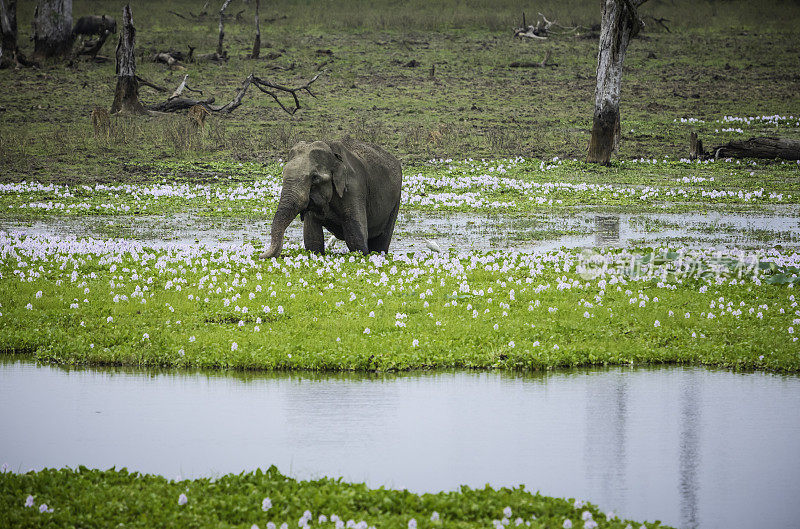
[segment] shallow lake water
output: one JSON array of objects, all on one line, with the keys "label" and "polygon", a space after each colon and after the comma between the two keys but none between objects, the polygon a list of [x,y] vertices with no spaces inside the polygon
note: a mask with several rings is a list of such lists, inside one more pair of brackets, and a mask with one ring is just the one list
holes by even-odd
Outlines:
[{"label": "shallow lake water", "polygon": [[[486,251],[513,248],[523,251],[545,251],[562,248],[664,244],[674,240],[673,246],[757,249],[779,244],[795,247],[800,245],[800,209],[793,206],[772,209],[761,213],[714,212],[679,214],[610,214],[581,211],[566,213],[538,213],[522,216],[452,212],[400,212],[391,248],[393,252],[429,251],[427,241],[434,241],[444,252],[450,249]],[[135,239],[155,247],[203,244],[210,247],[236,246],[245,243],[268,244],[271,218],[216,218],[183,213],[163,216],[128,216],[52,217],[34,221],[0,217],[0,230],[59,236],[69,234],[81,237]],[[285,232],[290,245],[302,246],[302,225],[298,217]],[[333,251],[346,251],[346,245],[338,240]]]},{"label": "shallow lake water", "polygon": [[800,513],[800,378],[687,368],[583,370],[531,375],[501,373],[447,372],[383,375],[255,374],[155,372],[56,368],[8,358],[0,361],[0,460],[16,471],[62,466],[121,467],[173,477],[211,476],[275,465],[284,473],[301,478],[328,476],[421,492],[456,489],[460,485],[525,486],[528,490],[591,501],[604,509],[639,520],[659,520],[682,528],[797,527]]}]

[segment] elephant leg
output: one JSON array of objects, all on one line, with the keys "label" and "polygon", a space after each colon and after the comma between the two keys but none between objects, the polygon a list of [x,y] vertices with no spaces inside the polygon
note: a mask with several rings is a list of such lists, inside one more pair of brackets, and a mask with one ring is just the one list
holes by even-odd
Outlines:
[{"label": "elephant leg", "polygon": [[366,214],[365,211],[348,220],[343,225],[343,235],[349,251],[353,252],[358,251],[364,254],[369,253],[369,248],[367,242],[367,229]]},{"label": "elephant leg", "polygon": [[305,249],[312,252],[323,254],[324,252],[324,241],[322,228],[321,224],[314,214],[310,213],[305,214],[304,223],[304,228],[303,233]]},{"label": "elephant leg", "polygon": [[391,214],[383,231],[381,234],[369,240],[368,245],[370,252],[379,252],[388,253],[399,209],[399,202],[398,202]]}]

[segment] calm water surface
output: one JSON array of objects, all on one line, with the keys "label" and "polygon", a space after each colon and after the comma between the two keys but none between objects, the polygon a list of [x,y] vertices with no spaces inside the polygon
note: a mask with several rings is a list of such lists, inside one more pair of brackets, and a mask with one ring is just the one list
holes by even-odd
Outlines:
[{"label": "calm water surface", "polygon": [[800,378],[683,368],[583,371],[532,376],[463,372],[391,376],[182,374],[92,370],[67,370],[5,359],[0,366],[0,460],[16,470],[83,465],[96,468],[121,467],[173,477],[207,476],[277,465],[282,472],[301,478],[328,476],[417,491],[453,490],[460,485],[525,486],[548,495],[580,498],[636,520],[657,520],[684,528],[798,527],[800,516]]}]

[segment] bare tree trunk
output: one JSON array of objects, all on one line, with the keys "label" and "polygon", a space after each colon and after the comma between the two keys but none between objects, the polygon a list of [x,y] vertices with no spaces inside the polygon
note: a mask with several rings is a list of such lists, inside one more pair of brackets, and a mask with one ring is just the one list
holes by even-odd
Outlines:
[{"label": "bare tree trunk", "polygon": [[36,9],[33,23],[34,59],[66,56],[70,53],[73,40],[72,31],[72,0],[40,0]]},{"label": "bare tree trunk", "polygon": [[216,52],[218,56],[222,57],[224,56],[223,52],[224,28],[224,13],[228,6],[231,0],[225,0],[222,6],[219,11],[219,35],[218,46]]},{"label": "bare tree trunk", "polygon": [[122,26],[116,51],[116,69],[117,81],[114,100],[111,109],[111,113],[125,111],[140,114],[148,113],[138,100],[138,82],[136,78],[136,68],[134,51],[135,47],[135,32],[129,3],[123,9]]},{"label": "bare tree trunk", "polygon": [[16,14],[17,0],[0,0],[0,68],[11,67],[15,65],[17,52],[17,23]]},{"label": "bare tree trunk", "polygon": [[647,0],[604,0],[601,27],[597,67],[597,77],[592,134],[588,148],[587,162],[608,164],[611,156],[618,148],[620,133],[620,112],[619,108],[622,66],[630,39],[636,35],[642,25],[635,10]]},{"label": "bare tree trunk", "polygon": [[259,8],[260,0],[256,0],[255,13],[255,28],[256,30],[253,48],[250,58],[255,59],[259,58],[260,52],[261,41],[259,21]]}]

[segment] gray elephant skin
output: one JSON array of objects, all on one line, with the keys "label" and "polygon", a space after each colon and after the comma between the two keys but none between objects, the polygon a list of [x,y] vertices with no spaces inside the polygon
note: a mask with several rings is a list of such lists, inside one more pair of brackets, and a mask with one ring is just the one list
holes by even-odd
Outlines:
[{"label": "gray elephant skin", "polygon": [[281,252],[285,230],[298,213],[304,225],[303,235],[305,248],[311,252],[324,253],[323,227],[345,243],[351,252],[388,252],[400,204],[402,173],[399,160],[378,146],[346,137],[337,141],[300,142],[293,147],[283,171],[283,187],[271,228],[271,246],[260,258],[278,257]]}]

